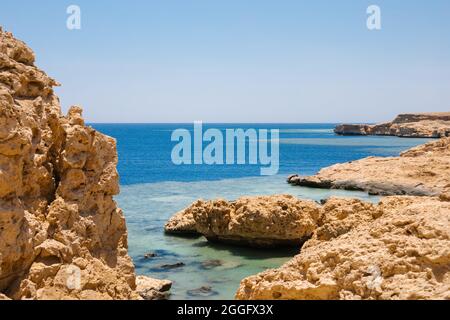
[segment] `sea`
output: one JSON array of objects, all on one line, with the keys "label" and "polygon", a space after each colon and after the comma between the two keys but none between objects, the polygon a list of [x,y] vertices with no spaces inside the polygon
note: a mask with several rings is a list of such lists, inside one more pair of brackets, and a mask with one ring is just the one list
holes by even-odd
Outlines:
[{"label": "sea", "polygon": [[[179,129],[186,129],[193,134],[194,124],[90,124],[95,129],[116,139],[119,158],[118,170],[120,175],[121,192],[115,199],[123,210],[127,222],[129,251],[136,267],[137,274],[173,281],[170,299],[233,299],[240,282],[244,278],[271,268],[277,268],[299,252],[299,248],[279,249],[255,249],[210,243],[203,237],[179,237],[164,234],[164,224],[174,214],[198,199],[206,200],[219,198],[231,200],[248,195],[290,194],[301,198],[319,201],[332,196],[355,197],[375,202],[380,198],[361,192],[337,190],[324,190],[293,186],[286,183],[287,176],[291,174],[312,175],[322,168],[335,164],[359,159],[370,156],[396,156],[406,149],[428,142],[428,139],[375,136],[338,136],[332,131],[336,124],[203,124],[204,130],[215,128],[225,133],[225,129],[279,129],[279,173],[272,176],[260,176],[260,165],[247,164],[241,165],[175,165],[171,159],[172,150],[177,143],[171,140],[172,131]],[[145,257],[149,252],[155,257]]]}]

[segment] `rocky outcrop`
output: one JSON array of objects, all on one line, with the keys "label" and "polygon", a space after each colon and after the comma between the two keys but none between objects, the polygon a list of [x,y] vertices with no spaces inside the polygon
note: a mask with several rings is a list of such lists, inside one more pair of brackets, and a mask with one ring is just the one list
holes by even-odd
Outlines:
[{"label": "rocky outcrop", "polygon": [[85,125],[79,107],[72,107],[66,116],[62,116],[58,99],[53,90],[58,83],[34,66],[34,54],[25,44],[0,29],[0,296],[16,299],[140,299],[136,289],[134,267],[127,253],[127,232],[123,214],[112,198],[120,191],[118,185],[116,141]]},{"label": "rocky outcrop", "polygon": [[160,280],[154,279],[144,276],[137,276],[136,281],[136,290],[139,294],[142,297],[146,300],[167,300],[170,295],[169,289],[170,290],[172,286],[172,282],[168,280]]},{"label": "rocky outcrop", "polygon": [[441,299],[450,299],[450,203],[435,197],[420,197],[399,196],[384,198],[377,206],[356,200],[332,199],[323,206],[318,228],[311,239],[304,244],[299,255],[278,269],[272,269],[243,280],[236,295],[237,299]]},{"label": "rocky outcrop", "polygon": [[204,235],[208,240],[257,247],[284,246],[299,246],[310,237],[317,226],[317,221],[319,217],[319,205],[313,201],[301,200],[289,195],[279,195],[281,196],[258,197],[244,197],[232,202],[223,200],[205,201],[199,200],[186,209],[174,216],[166,225],[166,233],[178,233],[181,229],[185,232],[194,232]]},{"label": "rocky outcrop", "polygon": [[439,113],[429,113],[401,114],[391,122],[374,125],[362,124],[346,124],[338,125],[334,130],[336,134],[345,135],[383,135],[405,137],[441,138],[450,136],[450,112],[443,112]]},{"label": "rocky outcrop", "polygon": [[241,299],[450,299],[450,137],[419,146],[402,153],[400,157],[382,158],[372,157],[323,169],[316,175],[311,177],[289,176],[288,181],[293,184],[311,187],[362,190],[375,194],[400,194],[405,196],[384,197],[378,205],[355,200],[331,198],[320,209],[320,217],[312,237],[302,246],[300,254],[280,268],[266,271],[243,280],[236,296]]},{"label": "rocky outcrop", "polygon": [[177,213],[172,217],[169,220],[165,225],[165,232],[168,234],[177,234],[194,235],[199,234],[196,227],[196,223],[193,214],[193,210],[195,210],[195,203],[194,205],[183,210]]},{"label": "rocky outcrop", "polygon": [[342,164],[337,164],[321,170],[314,176],[304,177],[296,175],[288,177],[288,182],[295,185],[320,188],[330,188],[367,191],[372,194],[385,195],[403,195],[434,196],[450,192],[450,138],[443,138],[411,149],[403,153],[398,157],[371,157]]}]

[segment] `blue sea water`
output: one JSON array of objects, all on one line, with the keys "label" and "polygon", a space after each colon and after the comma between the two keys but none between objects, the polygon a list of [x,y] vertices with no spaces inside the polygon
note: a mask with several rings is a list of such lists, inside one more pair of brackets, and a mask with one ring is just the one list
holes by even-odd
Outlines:
[{"label": "blue sea water", "polygon": [[[193,124],[94,124],[94,128],[117,139],[118,143],[119,163],[118,168],[122,185],[170,181],[202,181],[255,176],[259,175],[259,165],[221,165],[212,167],[207,165],[196,165],[178,166],[173,164],[171,160],[172,149],[176,142],[171,142],[171,135],[174,129],[183,128],[193,131]],[[280,169],[279,173],[284,175],[292,173],[312,174],[321,168],[337,163],[358,159],[369,156],[393,156],[410,147],[423,143],[424,139],[409,139],[383,136],[377,137],[338,136],[333,133],[334,124],[204,124],[204,130],[211,128],[217,128],[224,132],[226,128],[280,129]]]},{"label": "blue sea water", "polygon": [[[303,198],[318,200],[334,195],[358,197],[372,201],[378,200],[364,193],[335,190],[322,190],[290,186],[285,181],[287,175],[292,173],[313,174],[322,168],[337,163],[349,161],[371,156],[396,156],[402,151],[429,141],[424,139],[372,136],[368,137],[354,136],[336,136],[333,132],[334,124],[204,124],[204,129],[215,128],[222,130],[235,128],[280,129],[280,168],[278,176],[260,176],[260,165],[196,165],[176,166],[171,161],[172,148],[177,142],[171,142],[171,135],[174,129],[184,128],[193,131],[193,124],[92,124],[94,128],[117,139],[119,158],[118,168],[121,181],[121,193],[116,198],[126,217],[129,233],[129,251],[135,263],[137,273],[159,278],[167,278],[173,281],[172,299],[232,299],[241,279],[269,268],[278,267],[292,257],[299,250],[256,250],[208,243],[203,237],[193,238],[183,238],[164,235],[163,228],[165,222],[175,213],[200,198],[205,199],[222,198],[232,200],[244,195],[290,194]],[[162,265],[184,262],[184,267],[167,270]],[[212,267],[206,262],[219,259],[223,265]],[[202,287],[211,287],[211,292],[198,293],[194,290]],[[154,258],[145,259],[144,254],[152,251],[158,255]]]}]

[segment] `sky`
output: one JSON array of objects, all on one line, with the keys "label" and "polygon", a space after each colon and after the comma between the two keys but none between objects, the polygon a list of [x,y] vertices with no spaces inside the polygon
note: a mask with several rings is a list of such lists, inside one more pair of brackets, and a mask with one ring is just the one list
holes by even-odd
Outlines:
[{"label": "sky", "polygon": [[[312,1],[290,0],[113,0],[58,0],[1,0],[0,25],[33,48],[37,57],[37,65],[63,85],[55,90],[60,97],[63,111],[72,105],[82,105],[87,122],[187,123],[198,120],[206,122],[280,122],[301,123],[376,122],[390,120],[397,114],[407,112],[450,111],[450,0],[412,0],[408,1],[378,0],[318,0]],[[67,7],[73,4],[81,8],[81,30],[70,30],[66,27]],[[369,30],[366,25],[368,6],[374,4],[381,8],[381,30]]]}]

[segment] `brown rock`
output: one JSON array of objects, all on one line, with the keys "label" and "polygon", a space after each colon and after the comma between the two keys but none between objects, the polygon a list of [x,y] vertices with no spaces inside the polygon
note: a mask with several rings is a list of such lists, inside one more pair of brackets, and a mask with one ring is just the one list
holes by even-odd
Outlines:
[{"label": "brown rock", "polygon": [[204,201],[198,201],[171,219],[169,225],[178,225],[177,221],[189,221],[190,228],[205,236],[209,240],[259,247],[276,246],[280,245],[299,246],[310,237],[317,226],[316,222],[319,217],[319,205],[312,201],[300,200],[288,195],[265,197],[243,197],[232,203],[224,200]]},{"label": "brown rock", "polygon": [[360,124],[346,124],[338,125],[334,130],[336,134],[345,135],[384,135],[404,137],[442,138],[450,136],[450,112],[438,112],[434,113],[402,114],[398,116],[391,122],[374,125]]},{"label": "brown rock", "polygon": [[99,133],[84,124],[79,107],[72,107],[66,116],[62,116],[58,98],[52,90],[57,83],[34,65],[34,54],[25,44],[0,29],[0,294],[15,299],[140,299],[135,287],[134,267],[127,253],[127,232],[123,214],[112,198],[119,192],[118,175],[116,170],[117,156],[115,140]]},{"label": "brown rock", "polygon": [[269,270],[243,280],[236,295],[238,299],[399,299],[450,299],[450,204],[431,197],[389,197],[383,199],[378,206],[350,200],[334,199],[322,208],[322,225],[311,240],[307,241],[299,254],[279,269]]},{"label": "brown rock", "polygon": [[0,293],[0,300],[11,300],[11,299],[7,297],[7,296]]},{"label": "brown rock", "polygon": [[144,276],[136,276],[136,291],[146,300],[164,300],[168,299],[169,295],[170,295],[168,291],[172,288],[172,282],[168,280],[160,280],[151,278]]},{"label": "brown rock", "polygon": [[450,191],[450,138],[442,138],[442,139],[419,146],[402,153],[400,157],[371,157],[342,164],[337,164],[321,170],[317,175],[309,177],[301,177],[291,183],[297,185],[321,188],[330,188],[367,191],[372,194],[387,195],[404,195],[433,196]]}]

